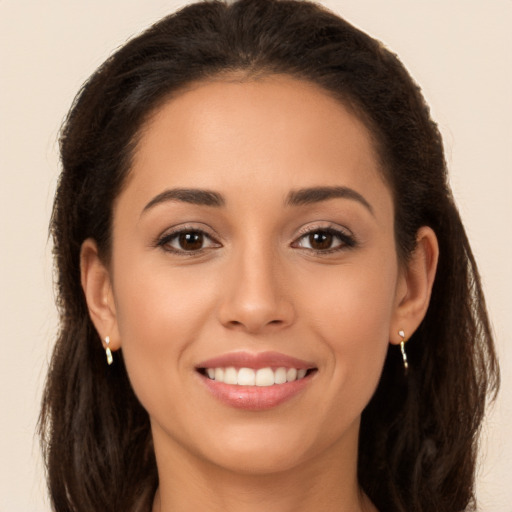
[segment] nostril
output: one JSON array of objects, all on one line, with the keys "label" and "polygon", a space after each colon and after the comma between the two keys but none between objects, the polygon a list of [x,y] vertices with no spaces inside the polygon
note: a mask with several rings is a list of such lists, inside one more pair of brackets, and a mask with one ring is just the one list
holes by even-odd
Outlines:
[{"label": "nostril", "polygon": [[285,301],[275,304],[266,303],[261,300],[259,302],[246,300],[240,300],[244,298],[231,297],[222,304],[219,310],[218,317],[223,326],[232,329],[239,330],[245,330],[251,333],[259,333],[266,329],[274,330],[282,328],[294,322],[294,310],[291,304]]}]

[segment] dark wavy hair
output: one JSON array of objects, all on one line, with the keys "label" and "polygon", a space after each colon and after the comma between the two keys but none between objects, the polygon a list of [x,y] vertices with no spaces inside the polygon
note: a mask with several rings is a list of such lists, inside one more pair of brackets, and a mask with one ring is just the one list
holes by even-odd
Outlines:
[{"label": "dark wavy hair", "polygon": [[140,131],[151,114],[165,101],[191,83],[235,72],[247,80],[260,75],[284,74],[316,84],[351,108],[370,130],[385,177],[394,198],[397,253],[404,264],[415,246],[418,228],[429,225],[436,233],[440,248],[439,263],[427,315],[407,346],[411,371],[404,377],[399,350],[390,346],[378,389],[364,411],[361,424],[358,466],[359,484],[380,510],[407,512],[449,512],[475,510],[474,483],[478,437],[487,400],[498,390],[499,372],[478,271],[448,183],[441,137],[420,91],[396,56],[381,44],[331,12],[307,1],[279,0],[242,0],[229,4],[215,1],[192,4],[165,18],[120,48],[90,77],[77,96],[61,132],[62,173],[57,188],[50,228],[53,235],[60,328],[46,382],[39,427],[47,469],[49,490],[55,512],[149,511],[158,480],[148,416],[131,389],[121,351],[114,354],[115,364],[107,368],[99,337],[90,319],[80,283],[80,246],[86,238],[95,238],[104,262],[110,258],[113,201],[123,188]]}]

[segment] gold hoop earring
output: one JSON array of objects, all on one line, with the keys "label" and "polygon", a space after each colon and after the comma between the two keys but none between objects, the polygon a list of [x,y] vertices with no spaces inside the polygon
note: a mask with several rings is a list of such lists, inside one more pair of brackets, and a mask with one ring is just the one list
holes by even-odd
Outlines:
[{"label": "gold hoop earring", "polygon": [[405,344],[407,341],[405,337],[405,334],[403,330],[401,330],[397,332],[402,339],[401,343],[400,341],[400,346],[403,360],[404,368],[405,373],[407,374],[409,366],[407,356],[405,350]]},{"label": "gold hoop earring", "polygon": [[111,365],[113,362],[113,358],[111,350],[109,346],[110,342],[110,337],[108,336],[106,336],[105,341],[106,346],[105,351],[108,365]]}]

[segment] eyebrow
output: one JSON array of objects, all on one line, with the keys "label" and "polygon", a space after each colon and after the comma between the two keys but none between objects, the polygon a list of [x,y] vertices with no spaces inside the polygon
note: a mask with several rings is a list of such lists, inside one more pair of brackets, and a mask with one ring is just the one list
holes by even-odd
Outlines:
[{"label": "eyebrow", "polygon": [[166,190],[156,196],[148,203],[146,205],[142,211],[142,214],[159,204],[170,201],[184,202],[197,205],[219,207],[224,206],[225,202],[224,198],[219,193],[209,190],[185,188],[175,188]]},{"label": "eyebrow", "polygon": [[[356,201],[363,205],[374,216],[373,208],[365,198],[358,192],[348,187],[340,186],[320,186],[318,187],[305,188],[293,191],[289,193],[285,202],[285,206],[300,206],[313,204],[336,198],[348,199]],[[183,202],[200,206],[221,207],[225,205],[225,200],[223,196],[217,192],[203,189],[181,188],[168,189],[159,194],[146,204],[142,211],[141,215],[158,205],[170,201]]]},{"label": "eyebrow", "polygon": [[321,187],[305,188],[290,192],[286,201],[286,205],[293,206],[308,205],[336,198],[350,199],[358,202],[364,206],[373,216],[374,214],[374,210],[368,201],[358,192],[348,187],[340,186],[319,186]]}]

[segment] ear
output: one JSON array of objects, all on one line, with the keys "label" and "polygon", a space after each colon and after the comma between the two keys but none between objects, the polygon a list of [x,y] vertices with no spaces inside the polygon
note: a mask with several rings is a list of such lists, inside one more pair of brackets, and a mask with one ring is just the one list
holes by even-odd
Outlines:
[{"label": "ear", "polygon": [[406,339],[410,338],[425,316],[428,308],[437,267],[439,248],[436,235],[430,227],[423,227],[417,232],[416,246],[405,268],[402,270],[397,288],[396,304],[389,338],[392,344],[398,344],[403,341],[398,333],[403,329]]},{"label": "ear", "polygon": [[82,243],[80,257],[81,281],[91,319],[105,348],[106,348],[105,339],[108,335],[110,339],[109,347],[113,351],[119,349],[120,345],[120,340],[117,325],[117,321],[116,312],[109,271],[100,258],[96,242],[92,239],[87,239]]}]

